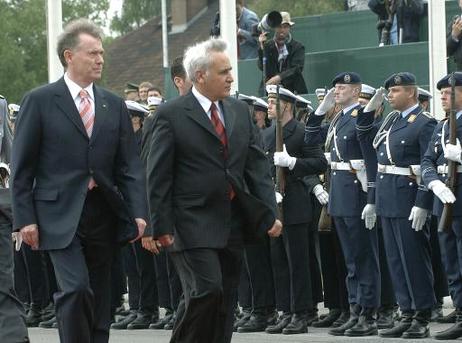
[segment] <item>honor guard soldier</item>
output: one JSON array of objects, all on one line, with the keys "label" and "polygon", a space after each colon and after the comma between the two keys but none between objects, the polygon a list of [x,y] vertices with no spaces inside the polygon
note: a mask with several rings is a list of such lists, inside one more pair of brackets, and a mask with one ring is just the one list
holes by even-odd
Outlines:
[{"label": "honor guard soldier", "polygon": [[[429,189],[436,195],[434,199],[433,214],[440,218],[443,211],[443,204],[452,203],[452,225],[445,232],[439,232],[439,239],[443,264],[446,270],[451,297],[456,309],[456,321],[454,325],[446,330],[435,334],[434,338],[441,340],[457,339],[462,336],[462,271],[460,263],[462,256],[462,246],[460,242],[462,235],[462,207],[459,199],[462,199],[461,155],[460,141],[462,137],[462,72],[457,72],[446,76],[437,83],[437,87],[441,92],[442,107],[447,114],[452,108],[456,113],[457,145],[449,144],[449,135],[450,129],[448,120],[441,120],[434,131],[422,162],[422,178]],[[448,161],[456,161],[456,189],[455,194],[444,184],[448,175]],[[451,85],[454,80],[455,101],[451,105]],[[451,80],[453,74],[455,79]]]},{"label": "honor guard soldier", "polygon": [[[348,272],[347,285],[350,307],[350,319],[343,325],[328,332],[333,335],[364,336],[378,334],[374,316],[380,302],[380,270],[379,265],[377,231],[374,227],[375,212],[366,207],[368,193],[363,153],[356,135],[356,120],[361,107],[358,100],[361,89],[361,80],[359,74],[352,72],[344,72],[336,76],[332,82],[333,89],[329,91],[315,112],[308,120],[305,132],[305,140],[309,145],[319,141],[323,134],[321,124],[326,113],[334,107],[336,103],[342,106],[343,110],[337,113],[331,123],[327,134],[326,147],[330,150],[331,166],[332,173],[330,182],[329,213],[333,219],[343,251]],[[366,227],[362,220],[361,215],[366,219]]]},{"label": "honor guard soldier", "polygon": [[257,97],[254,97],[253,106],[254,109],[253,118],[254,121],[256,126],[261,130],[271,126],[271,122],[268,118],[268,103],[262,99]]},{"label": "honor guard soldier", "polygon": [[[387,258],[394,290],[402,314],[400,323],[396,326],[379,332],[382,337],[424,338],[429,336],[429,323],[432,309],[436,301],[433,289],[433,277],[430,253],[428,217],[433,196],[421,181],[420,162],[424,155],[436,123],[432,116],[423,110],[419,103],[415,76],[410,73],[402,72],[390,76],[385,82],[385,89],[380,88],[359,116],[357,122],[358,134],[363,150],[372,145],[376,151],[376,159],[365,160],[373,181],[375,178],[375,202],[369,205],[375,209],[381,221]],[[387,89],[389,102],[394,110],[385,119],[379,129],[374,125],[375,116],[374,111],[382,105]]]},{"label": "honor guard soldier", "polygon": [[429,111],[430,109],[430,101],[432,98],[432,96],[430,92],[420,87],[418,89],[418,100],[420,104],[420,105],[424,110],[425,111]]},{"label": "honor guard soldier", "polygon": [[[283,134],[284,148],[282,152],[276,152],[276,129],[274,125],[264,131],[265,149],[270,160],[274,162],[272,172],[275,176],[277,167],[283,168],[285,179],[285,185],[283,194],[276,194],[282,204],[284,233],[280,238],[271,239],[271,252],[274,272],[277,309],[283,312],[276,324],[268,327],[265,332],[270,333],[296,334],[307,332],[307,327],[315,310],[317,304],[313,303],[312,280],[310,269],[310,261],[317,242],[313,235],[313,226],[317,226],[317,220],[315,220],[313,199],[306,189],[304,178],[308,176],[316,176],[324,172],[327,167],[327,162],[319,145],[309,147],[304,141],[304,126],[293,117],[293,108],[295,101],[295,94],[279,86],[280,115]],[[277,98],[278,86],[271,85],[266,88],[268,95],[268,114],[271,119],[277,118]]]},{"label": "honor guard soldier", "polygon": [[295,112],[295,118],[299,121],[305,124],[308,117],[313,110],[311,106],[311,101],[306,99],[299,95],[296,95]]}]

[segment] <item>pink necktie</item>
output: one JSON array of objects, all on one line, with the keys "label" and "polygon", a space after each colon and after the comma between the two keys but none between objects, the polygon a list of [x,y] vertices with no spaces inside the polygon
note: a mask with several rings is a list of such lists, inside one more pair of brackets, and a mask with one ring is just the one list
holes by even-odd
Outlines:
[{"label": "pink necktie", "polygon": [[[87,133],[88,137],[91,137],[92,132],[93,128],[95,115],[90,101],[88,92],[83,89],[78,93],[81,99],[79,107],[79,113]],[[97,186],[95,180],[91,177],[88,185],[88,189],[91,190]]]}]

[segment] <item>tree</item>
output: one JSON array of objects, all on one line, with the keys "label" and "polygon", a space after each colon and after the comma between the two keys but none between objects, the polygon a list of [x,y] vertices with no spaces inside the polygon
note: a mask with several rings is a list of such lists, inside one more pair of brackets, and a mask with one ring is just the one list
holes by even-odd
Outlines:
[{"label": "tree", "polygon": [[[18,103],[27,91],[47,82],[48,78],[47,65],[46,7],[46,0],[0,0],[0,30],[1,34],[0,55],[0,94],[4,95],[8,101]],[[109,9],[109,0],[95,0],[91,2],[83,0],[65,0],[63,4],[63,19],[64,23],[76,18],[83,17],[91,19],[97,23],[103,25],[106,19],[103,14]]]},{"label": "tree", "polygon": [[160,15],[161,11],[161,0],[124,0],[122,7],[122,13],[115,16],[111,22],[111,30],[123,35],[133,30],[138,28],[148,20],[155,16]]}]

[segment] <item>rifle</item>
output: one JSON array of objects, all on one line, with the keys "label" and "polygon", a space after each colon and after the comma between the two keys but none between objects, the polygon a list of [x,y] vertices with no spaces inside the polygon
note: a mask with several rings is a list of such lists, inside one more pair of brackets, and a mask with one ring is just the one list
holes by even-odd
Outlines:
[{"label": "rifle", "polygon": [[[276,143],[275,152],[283,152],[283,136],[282,115],[280,105],[279,85],[277,85],[276,91],[277,95],[276,100]],[[285,190],[285,176],[283,167],[276,166],[276,178],[275,183],[276,191],[280,193],[283,197]],[[278,218],[283,222],[283,215],[282,202],[278,204]]]},{"label": "rifle", "polygon": [[[451,91],[451,102],[449,116],[449,143],[455,145],[457,140],[457,129],[455,103],[455,78],[453,72],[450,79]],[[449,203],[445,203],[443,209],[442,214],[439,223],[438,228],[438,232],[449,231],[451,227],[453,216],[453,204]],[[455,190],[457,181],[457,175],[456,171],[457,167],[457,163],[453,161],[449,160],[448,163],[448,175],[445,183],[448,188],[455,194]]]}]

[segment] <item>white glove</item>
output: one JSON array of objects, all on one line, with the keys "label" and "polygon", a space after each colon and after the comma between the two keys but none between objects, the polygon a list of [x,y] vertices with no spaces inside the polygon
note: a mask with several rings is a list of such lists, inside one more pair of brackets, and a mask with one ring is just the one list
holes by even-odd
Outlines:
[{"label": "white glove", "polygon": [[296,158],[295,157],[291,157],[287,152],[286,147],[287,146],[283,145],[283,151],[281,152],[275,152],[274,155],[274,164],[275,166],[284,167],[288,167],[291,171],[294,167],[296,162]]},{"label": "white glove", "polygon": [[275,192],[276,202],[278,204],[282,203],[283,197],[279,192]]},{"label": "white glove", "polygon": [[313,193],[317,198],[317,199],[321,205],[325,205],[328,203],[329,195],[327,191],[325,190],[321,184],[317,184],[313,189],[312,191]]},{"label": "white glove", "polygon": [[18,251],[20,250],[22,243],[22,236],[20,232],[13,232],[12,235],[12,240],[15,244],[15,250]]},{"label": "white glove", "polygon": [[428,184],[428,188],[433,191],[434,194],[440,199],[443,204],[448,203],[453,203],[457,200],[455,196],[452,192],[442,181],[438,180],[433,180]]},{"label": "white glove", "polygon": [[460,163],[462,163],[462,159],[461,156],[462,150],[461,145],[459,139],[457,139],[456,144],[457,145],[450,144],[446,144],[446,149],[444,153],[444,157],[449,160]]},{"label": "white glove", "polygon": [[376,92],[369,102],[366,106],[364,110],[365,113],[375,111],[381,106],[385,98],[385,95],[387,91],[382,87],[380,87],[380,88],[376,90]]},{"label": "white glove", "polygon": [[428,214],[428,210],[415,206],[413,206],[410,213],[408,220],[412,221],[412,228],[416,231],[421,231],[423,227],[426,222]]},{"label": "white glove", "polygon": [[371,204],[366,204],[366,205],[363,210],[361,215],[361,219],[365,221],[365,225],[367,229],[371,230],[374,228],[376,221],[376,214],[375,205]]},{"label": "white glove", "polygon": [[315,112],[315,115],[321,116],[323,115],[330,110],[335,106],[335,93],[334,95],[335,88],[331,88],[327,93],[324,98],[323,100],[318,107]]}]

